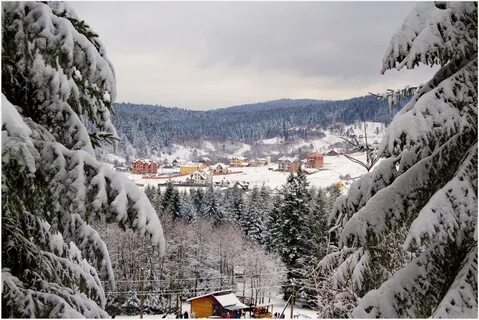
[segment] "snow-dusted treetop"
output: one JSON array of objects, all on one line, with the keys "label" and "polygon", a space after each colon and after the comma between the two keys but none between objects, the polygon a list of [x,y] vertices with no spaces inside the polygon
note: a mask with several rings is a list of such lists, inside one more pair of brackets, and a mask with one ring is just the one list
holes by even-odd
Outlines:
[{"label": "snow-dusted treetop", "polygon": [[2,290],[2,317],[84,317],[92,318],[108,316],[103,310],[106,301],[100,277],[108,278],[114,288],[113,272],[106,244],[88,222],[95,217],[137,230],[141,234],[149,235],[153,244],[163,251],[165,246],[161,224],[146,195],[122,174],[114,171],[107,165],[96,160],[92,147],[102,139],[114,138],[116,134],[110,119],[110,110],[115,97],[115,82],[113,69],[97,36],[72,11],[66,3],[14,2],[3,2],[2,31]]}]

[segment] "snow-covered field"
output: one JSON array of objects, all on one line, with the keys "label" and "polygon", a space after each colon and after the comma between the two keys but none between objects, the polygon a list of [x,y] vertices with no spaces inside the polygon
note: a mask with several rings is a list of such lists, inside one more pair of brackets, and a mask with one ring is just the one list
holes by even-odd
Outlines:
[{"label": "snow-covered field", "polygon": [[[340,177],[348,174],[352,177],[356,177],[365,173],[365,169],[359,165],[350,161],[344,155],[338,156],[324,156],[324,167],[317,172],[307,176],[307,178],[311,185],[319,187],[326,187],[331,185],[340,181]],[[237,181],[242,181],[249,182],[251,188],[254,186],[260,186],[265,185],[272,188],[277,188],[284,184],[289,174],[288,172],[280,172],[269,169],[277,169],[277,164],[272,164],[268,167],[254,167],[230,168],[234,171],[241,171],[240,173],[214,176],[212,181],[220,181],[224,179],[228,180],[231,184]],[[168,179],[143,179],[141,175],[127,174],[129,178],[139,185],[152,185],[156,186],[159,183],[165,183]],[[352,154],[353,157],[361,160],[365,160],[365,153]],[[172,181],[186,181],[186,176],[172,178]]]}]

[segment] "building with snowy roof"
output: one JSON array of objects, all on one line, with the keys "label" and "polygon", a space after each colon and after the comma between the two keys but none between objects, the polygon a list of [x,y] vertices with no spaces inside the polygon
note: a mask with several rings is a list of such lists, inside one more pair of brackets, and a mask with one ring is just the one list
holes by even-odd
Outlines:
[{"label": "building with snowy roof", "polygon": [[278,159],[278,171],[287,172],[297,172],[299,168],[300,164],[299,158],[295,157],[288,157],[284,156]]},{"label": "building with snowy roof", "polygon": [[309,155],[307,160],[306,167],[308,168],[312,168],[319,169],[323,167],[324,163],[324,158],[323,154],[319,153],[314,153]]},{"label": "building with snowy roof", "polygon": [[180,174],[182,175],[194,173],[195,171],[199,171],[203,169],[206,166],[202,163],[187,162],[185,163],[180,165]]},{"label": "building with snowy roof", "polygon": [[249,165],[252,166],[265,166],[270,164],[271,162],[271,157],[267,156],[269,157],[261,158],[257,158],[250,161]]},{"label": "building with snowy roof", "polygon": [[186,180],[187,183],[191,185],[196,185],[200,186],[207,185],[211,185],[213,181],[212,182],[212,177],[213,175],[211,171],[207,169],[204,170],[196,171],[189,176]]},{"label": "building with snowy roof", "polygon": [[132,173],[135,174],[157,174],[158,167],[158,163],[150,159],[137,159],[133,161],[132,166]]},{"label": "building with snowy roof", "polygon": [[211,168],[214,175],[224,175],[229,173],[229,171],[228,166],[222,163],[218,163],[210,167]]},{"label": "building with snowy roof", "polygon": [[340,154],[337,150],[333,148],[334,149],[329,150],[326,155],[329,156],[338,156]]},{"label": "building with snowy roof", "polygon": [[226,318],[228,313],[230,314],[230,318],[239,318],[243,309],[247,309],[248,307],[240,301],[236,295],[230,290],[225,290],[221,291],[218,291],[203,295],[191,298],[186,301],[190,303],[190,313],[193,318],[206,318],[214,316],[217,317]]},{"label": "building with snowy roof", "polygon": [[241,167],[246,165],[246,162],[247,158],[240,156],[232,156],[230,160],[230,166],[233,167]]}]

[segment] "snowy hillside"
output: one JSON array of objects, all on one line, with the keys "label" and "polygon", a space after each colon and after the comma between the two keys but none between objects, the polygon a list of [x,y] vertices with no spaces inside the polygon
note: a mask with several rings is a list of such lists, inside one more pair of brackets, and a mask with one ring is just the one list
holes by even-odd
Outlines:
[{"label": "snowy hillside", "polygon": [[[249,158],[253,158],[271,156],[274,161],[284,155],[292,156],[314,152],[320,152],[325,153],[333,149],[346,149],[351,146],[343,138],[351,140],[355,137],[362,141],[364,136],[363,123],[343,126],[339,125],[320,132],[321,137],[309,138],[296,138],[286,141],[280,137],[259,140],[252,143],[232,141],[233,140],[217,141],[211,140],[189,141],[173,143],[164,150],[151,152],[150,158],[163,164],[170,164],[174,160],[185,160],[194,161],[198,160],[202,157],[208,157],[214,162],[227,162],[231,156],[243,156]],[[368,141],[371,144],[379,143],[384,135],[385,127],[384,123],[372,122],[366,122],[366,126]],[[111,163],[116,160],[121,163],[126,161],[125,157],[109,153],[105,153],[101,158],[105,161]],[[140,153],[131,151],[130,160],[140,156]],[[298,130],[301,128],[293,128]]]},{"label": "snowy hillside", "polygon": [[227,146],[239,142],[253,145],[261,141],[263,145],[280,141],[293,144],[299,139],[310,140],[324,137],[327,132],[353,125],[361,121],[389,123],[405,101],[391,110],[386,102],[371,96],[367,96],[346,100],[335,101],[291,100],[286,99],[258,104],[205,111],[196,111],[158,106],[121,103],[114,106],[116,115],[113,120],[120,138],[117,154],[124,157],[151,157],[162,153],[173,154],[178,151],[173,145],[179,145],[192,149],[208,149],[203,146],[195,146],[204,141],[211,141],[215,146],[215,150],[231,154],[238,150],[237,146]]}]

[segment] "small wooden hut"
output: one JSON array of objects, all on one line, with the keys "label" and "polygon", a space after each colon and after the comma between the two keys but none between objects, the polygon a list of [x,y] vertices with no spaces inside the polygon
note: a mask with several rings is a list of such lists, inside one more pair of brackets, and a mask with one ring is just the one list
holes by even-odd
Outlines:
[{"label": "small wooden hut", "polygon": [[223,290],[191,298],[186,301],[190,303],[190,313],[192,318],[207,318],[212,316],[216,316],[222,318],[226,318],[227,313],[229,313],[231,318],[240,318],[241,314],[241,310],[248,308],[249,307],[241,302],[231,290]]}]

